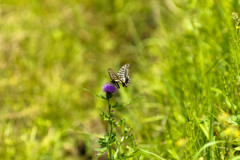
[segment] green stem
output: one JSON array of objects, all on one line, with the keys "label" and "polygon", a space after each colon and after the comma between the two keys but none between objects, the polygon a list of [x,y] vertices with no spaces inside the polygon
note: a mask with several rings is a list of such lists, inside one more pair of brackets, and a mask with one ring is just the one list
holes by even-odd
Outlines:
[{"label": "green stem", "polygon": [[108,144],[108,154],[109,160],[113,159],[112,158],[111,146],[109,144],[110,140],[111,142],[112,132],[112,121],[110,113],[111,113],[111,106],[109,101],[109,97],[107,100],[108,100],[108,106],[109,110],[108,111],[108,115],[110,118],[110,120],[108,122],[108,131],[109,135]]},{"label": "green stem", "polygon": [[[213,121],[214,109],[212,104],[211,106],[211,113],[210,117],[211,115],[210,119],[210,123],[209,136],[209,143],[210,143],[214,142],[213,135]],[[209,149],[209,159],[214,160],[215,159],[214,156],[214,146],[211,146]]]}]

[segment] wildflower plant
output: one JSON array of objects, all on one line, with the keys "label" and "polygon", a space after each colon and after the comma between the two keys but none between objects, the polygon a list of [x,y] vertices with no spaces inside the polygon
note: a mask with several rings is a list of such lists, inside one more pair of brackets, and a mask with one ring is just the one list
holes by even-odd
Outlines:
[{"label": "wildflower plant", "polygon": [[[108,129],[106,134],[105,134],[103,138],[99,138],[99,139],[100,140],[96,142],[100,145],[100,148],[96,149],[99,153],[98,152],[98,157],[102,156],[103,154],[107,152],[109,160],[126,159],[131,158],[135,159],[139,159],[140,158],[139,149],[137,145],[135,135],[131,133],[130,134],[131,128],[126,125],[125,119],[116,120],[118,119],[116,119],[114,110],[117,108],[124,107],[127,105],[134,103],[133,101],[128,103],[124,105],[120,105],[117,101],[114,105],[111,105],[110,100],[118,90],[113,84],[109,83],[106,83],[102,88],[103,92],[105,92],[107,96],[99,95],[98,95],[86,89],[85,90],[100,98],[107,101],[107,111],[104,111],[100,110],[101,112],[101,117],[102,117],[104,121],[106,121],[108,125]],[[137,101],[139,100],[141,99],[137,99]]]},{"label": "wildflower plant", "polygon": [[232,19],[233,19],[235,23],[235,27],[237,31],[238,34],[240,27],[240,19],[238,15],[238,13],[234,12],[232,14]]}]

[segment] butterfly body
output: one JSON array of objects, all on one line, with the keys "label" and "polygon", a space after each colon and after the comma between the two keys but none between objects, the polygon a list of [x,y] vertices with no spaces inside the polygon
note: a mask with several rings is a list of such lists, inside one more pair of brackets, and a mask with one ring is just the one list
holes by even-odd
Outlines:
[{"label": "butterfly body", "polygon": [[109,75],[111,79],[111,83],[115,85],[117,88],[121,88],[119,86],[120,83],[123,87],[127,87],[130,83],[129,69],[130,65],[128,64],[126,64],[122,66],[117,74],[110,68],[108,70]]}]

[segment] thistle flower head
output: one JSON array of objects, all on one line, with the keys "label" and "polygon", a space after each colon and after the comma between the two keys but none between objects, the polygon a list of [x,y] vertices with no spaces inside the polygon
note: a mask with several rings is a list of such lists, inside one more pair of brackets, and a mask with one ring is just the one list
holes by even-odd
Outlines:
[{"label": "thistle flower head", "polygon": [[108,83],[106,84],[102,87],[102,88],[104,92],[108,93],[112,93],[117,92],[117,87],[116,89],[115,85]]}]

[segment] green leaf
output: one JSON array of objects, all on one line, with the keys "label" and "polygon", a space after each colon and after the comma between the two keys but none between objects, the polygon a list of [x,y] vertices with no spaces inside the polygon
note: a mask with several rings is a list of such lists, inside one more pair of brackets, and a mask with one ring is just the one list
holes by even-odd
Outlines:
[{"label": "green leaf", "polygon": [[111,139],[109,141],[110,146],[111,145],[115,143],[117,140],[116,133],[112,133]]},{"label": "green leaf", "polygon": [[116,123],[114,126],[115,127],[119,126],[126,121],[124,120],[126,119],[122,119],[121,121]]},{"label": "green leaf", "polygon": [[240,160],[240,156],[237,156],[231,159],[232,160]]},{"label": "green leaf", "polygon": [[99,143],[102,149],[103,148],[107,147],[107,141],[104,139],[98,139],[100,140],[96,142]]},{"label": "green leaf", "polygon": [[99,94],[99,95],[85,88],[82,89],[84,90],[99,98],[101,98],[107,100],[107,98],[102,95]]},{"label": "green leaf", "polygon": [[167,160],[165,158],[161,157],[158,155],[152,152],[148,151],[144,149],[139,148],[140,151],[141,149],[141,151],[151,155],[157,158],[163,160]]},{"label": "green leaf", "polygon": [[200,155],[203,150],[209,147],[219,143],[227,143],[224,141],[214,141],[216,142],[211,142],[204,145],[195,155],[193,159],[193,160],[197,160],[199,155]]},{"label": "green leaf", "polygon": [[102,148],[96,149],[94,150],[101,152],[97,154],[97,158],[101,156],[107,151],[107,147]]},{"label": "green leaf", "polygon": [[121,106],[125,107],[126,106],[137,102],[144,98],[145,97],[140,97],[136,99],[135,99],[131,101],[131,100],[127,103]]},{"label": "green leaf", "polygon": [[235,125],[240,125],[240,119],[238,115],[237,116],[233,115],[229,115],[227,119],[228,123]]},{"label": "green leaf", "polygon": [[134,157],[135,153],[139,152],[138,151],[138,150],[134,152],[129,155],[127,155],[124,153],[123,153],[119,156],[124,159],[128,159],[129,158]]},{"label": "green leaf", "polygon": [[118,147],[114,155],[114,159],[117,159],[119,150],[119,149]]},{"label": "green leaf", "polygon": [[240,147],[237,147],[233,149],[236,151],[240,151]]},{"label": "green leaf", "polygon": [[114,108],[118,108],[123,107],[123,105],[119,105],[117,101],[116,104],[111,107]]},{"label": "green leaf", "polygon": [[133,134],[132,134],[125,136],[125,140],[127,140],[133,137]]},{"label": "green leaf", "polygon": [[[127,148],[132,151],[133,151],[133,152],[124,157],[125,158],[130,158],[135,156],[139,151],[139,149],[137,148],[135,149],[128,146]],[[134,151],[134,150],[135,150],[136,151]]]},{"label": "green leaf", "polygon": [[102,118],[106,121],[109,121],[110,119],[109,115],[105,113],[100,109],[99,110],[101,111],[101,115],[99,116],[104,117]]},{"label": "green leaf", "polygon": [[103,147],[105,148],[100,148],[94,149],[97,151],[101,152],[105,152],[107,149],[107,147]]},{"label": "green leaf", "polygon": [[136,103],[136,102],[141,100],[142,98],[143,100],[143,97],[139,97],[141,98],[138,98],[132,101],[130,101],[127,103],[123,105],[118,104],[118,102],[117,102],[111,107],[113,108],[117,108],[124,107],[131,104]]},{"label": "green leaf", "polygon": [[125,133],[127,133],[133,128],[129,127],[128,129],[127,125],[124,129]]},{"label": "green leaf", "polygon": [[202,125],[204,124],[199,124],[199,125],[202,130],[202,131],[208,140],[209,140],[209,136],[208,131],[206,127],[207,126]]},{"label": "green leaf", "polygon": [[96,142],[101,145],[101,148],[103,148],[107,147],[108,143],[109,135],[107,132],[104,136],[104,138],[99,138],[99,141]]}]

